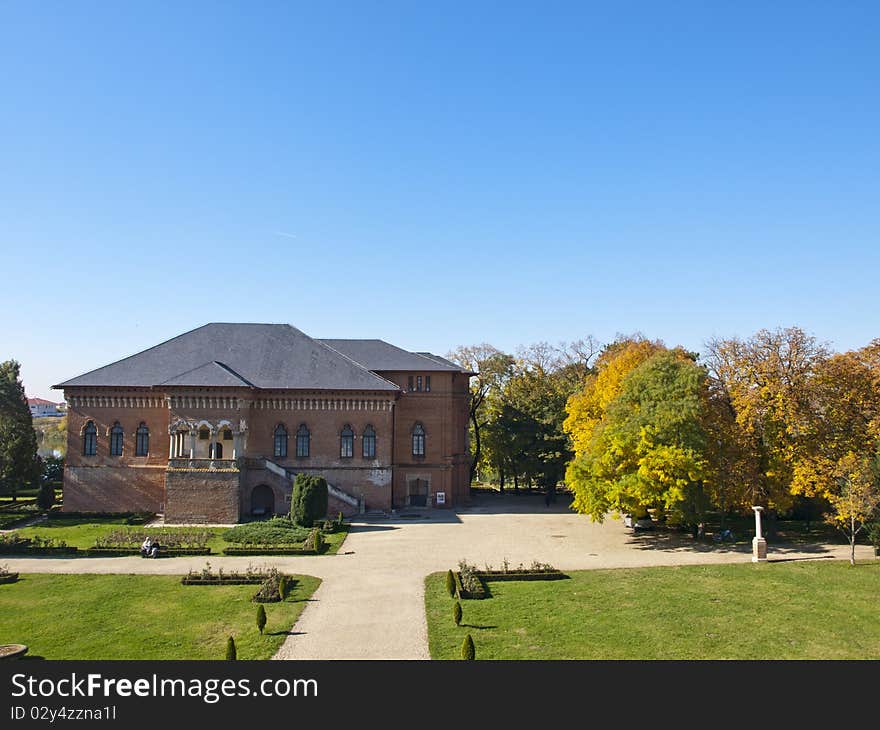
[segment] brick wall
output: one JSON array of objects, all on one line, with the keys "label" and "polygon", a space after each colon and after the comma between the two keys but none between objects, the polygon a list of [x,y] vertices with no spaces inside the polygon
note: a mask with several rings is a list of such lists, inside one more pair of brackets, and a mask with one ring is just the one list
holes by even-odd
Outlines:
[{"label": "brick wall", "polygon": [[238,471],[200,471],[167,470],[165,482],[166,501],[165,508],[165,521],[171,523],[208,523],[223,524],[239,522],[239,483],[240,475]]},{"label": "brick wall", "polygon": [[153,467],[123,468],[103,466],[66,466],[64,472],[63,501],[63,512],[138,512],[143,511],[160,512],[164,501],[165,485],[165,467]]}]

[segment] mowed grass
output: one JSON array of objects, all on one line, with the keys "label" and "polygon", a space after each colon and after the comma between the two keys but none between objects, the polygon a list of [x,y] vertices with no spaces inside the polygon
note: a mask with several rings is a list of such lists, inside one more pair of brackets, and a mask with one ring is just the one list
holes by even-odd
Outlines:
[{"label": "mowed grass", "polygon": [[478,659],[880,659],[880,561],[855,565],[831,560],[754,565],[750,564],[583,571],[569,572],[570,580],[542,582],[489,582],[492,599],[463,601],[463,627],[455,627],[452,617],[453,601],[445,591],[445,574],[430,575],[426,582],[426,605],[431,656],[436,659],[461,659],[460,648],[466,633],[472,634]]},{"label": "mowed grass", "polygon": [[203,660],[224,659],[228,635],[234,637],[239,659],[268,659],[278,650],[320,582],[317,577],[296,576],[298,582],[286,602],[264,604],[268,620],[264,635],[260,635],[255,623],[257,605],[250,600],[260,586],[182,586],[178,576],[24,574],[16,583],[0,585],[0,643],[22,643],[29,646],[28,655],[49,659],[94,660],[152,659],[165,660]]},{"label": "mowed grass", "polygon": [[[32,538],[36,536],[43,538],[52,538],[82,549],[90,548],[95,545],[96,539],[115,530],[137,531],[150,530],[142,525],[127,525],[124,517],[100,517],[66,516],[60,515],[36,525],[15,530],[19,536]],[[175,528],[171,526],[162,529],[169,530],[190,531],[205,529],[213,533],[207,544],[213,554],[222,554],[223,548],[233,545],[223,538],[228,528],[200,527],[188,527]],[[331,555],[337,552],[348,534],[348,525],[344,525],[344,529],[324,536],[327,549],[323,554]]]}]

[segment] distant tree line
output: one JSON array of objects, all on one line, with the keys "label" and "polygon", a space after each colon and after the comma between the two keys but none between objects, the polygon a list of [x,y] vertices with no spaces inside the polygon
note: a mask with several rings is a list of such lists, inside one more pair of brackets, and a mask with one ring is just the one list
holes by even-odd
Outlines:
[{"label": "distant tree line", "polygon": [[851,352],[835,353],[799,328],[762,330],[748,338],[715,339],[707,343],[706,357],[638,335],[622,337],[603,347],[591,338],[555,348],[542,342],[509,355],[487,344],[456,349],[449,357],[480,374],[472,380],[471,428],[475,475],[502,485],[552,487],[563,480],[574,494],[574,508],[600,522],[610,513],[654,514],[696,530],[711,509],[724,515],[760,504],[772,511],[799,511],[808,518],[822,514],[846,533],[851,543],[877,514],[880,498],[880,339]]}]

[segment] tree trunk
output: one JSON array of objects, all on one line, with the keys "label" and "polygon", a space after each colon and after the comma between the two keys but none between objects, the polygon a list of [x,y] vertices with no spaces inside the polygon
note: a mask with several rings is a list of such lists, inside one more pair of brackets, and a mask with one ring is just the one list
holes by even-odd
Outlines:
[{"label": "tree trunk", "polygon": [[474,430],[475,450],[470,469],[470,483],[473,483],[477,467],[481,454],[481,449],[480,430],[475,410],[470,413],[471,420]]},{"label": "tree trunk", "polygon": [[855,520],[854,516],[851,520],[851,524],[850,541],[851,549],[850,560],[851,566],[855,566],[855,543],[856,539]]},{"label": "tree trunk", "polygon": [[505,482],[505,474],[503,468],[499,468],[499,472],[500,492],[504,492]]},{"label": "tree trunk", "polygon": [[518,474],[514,472],[514,487],[515,491],[518,491],[519,487],[518,478]]}]

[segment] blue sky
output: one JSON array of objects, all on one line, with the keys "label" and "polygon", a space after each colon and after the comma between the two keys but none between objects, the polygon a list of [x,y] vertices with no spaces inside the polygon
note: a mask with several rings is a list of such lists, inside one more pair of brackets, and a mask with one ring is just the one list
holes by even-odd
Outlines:
[{"label": "blue sky", "polygon": [[843,350],[878,337],[880,114],[880,5],[874,2],[404,3],[152,2],[5,2],[0,7],[0,240],[7,311],[0,329],[0,357],[20,360],[29,395],[59,397],[48,386],[210,321],[289,322],[315,337],[380,337],[409,348],[445,352],[457,345],[487,341],[507,350],[527,342],[570,340],[592,334],[603,341],[633,330],[699,351],[707,338],[797,324]]}]

